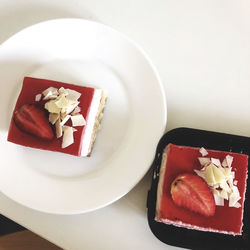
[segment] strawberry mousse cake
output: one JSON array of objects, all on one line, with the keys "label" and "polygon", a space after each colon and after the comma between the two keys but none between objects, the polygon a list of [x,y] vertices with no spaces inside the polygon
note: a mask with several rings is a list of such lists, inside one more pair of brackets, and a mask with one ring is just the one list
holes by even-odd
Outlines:
[{"label": "strawberry mousse cake", "polygon": [[244,205],[246,186],[248,162],[248,156],[244,154],[228,152],[185,146],[180,146],[172,144],[168,144],[163,151],[158,183],[155,220],[164,223],[180,227],[191,229],[234,235],[242,235]]},{"label": "strawberry mousse cake", "polygon": [[23,85],[14,109],[9,129],[7,141],[24,146],[69,154],[77,156],[90,156],[103,113],[106,100],[106,96],[104,90],[88,87],[56,81],[29,77],[25,77],[23,81]]}]

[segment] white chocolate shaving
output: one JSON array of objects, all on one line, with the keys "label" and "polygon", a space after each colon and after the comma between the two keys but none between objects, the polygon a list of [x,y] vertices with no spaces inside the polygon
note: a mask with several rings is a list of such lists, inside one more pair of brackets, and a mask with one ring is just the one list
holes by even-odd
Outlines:
[{"label": "white chocolate shaving", "polygon": [[63,133],[62,128],[62,127],[60,123],[60,119],[58,119],[55,124],[56,130],[56,137],[59,138],[62,136],[62,131]]},{"label": "white chocolate shaving", "polygon": [[79,115],[77,115],[71,116],[72,123],[73,127],[78,126],[82,126],[86,125],[86,122],[84,118],[80,113]]},{"label": "white chocolate shaving", "polygon": [[64,119],[61,121],[60,125],[62,126],[70,119],[71,115],[66,115]]},{"label": "white chocolate shaving", "polygon": [[49,113],[49,120],[52,125],[54,125],[56,122],[60,117],[61,116],[57,113]]},{"label": "white chocolate shaving", "polygon": [[211,162],[215,165],[219,167],[221,166],[220,160],[215,158],[211,158]]},{"label": "white chocolate shaving", "polygon": [[224,199],[218,195],[216,194],[214,194],[215,205],[218,206],[224,206]]},{"label": "white chocolate shaving", "polygon": [[68,126],[63,126],[63,135],[62,148],[65,148],[69,146],[74,143],[73,130],[73,128]]},{"label": "white chocolate shaving", "polygon": [[41,100],[42,96],[42,94],[37,94],[35,97],[35,101],[38,102]]},{"label": "white chocolate shaving", "polygon": [[201,147],[199,151],[202,155],[203,157],[207,155],[208,155],[208,153],[206,149],[202,147]]},{"label": "white chocolate shaving", "polygon": [[212,160],[208,157],[198,157],[198,159],[201,165],[204,166],[207,164],[209,164],[211,161]]},{"label": "white chocolate shaving", "polygon": [[41,93],[45,96],[47,96],[50,91],[51,93],[51,95],[58,95],[58,89],[53,87],[50,87],[48,88]]},{"label": "white chocolate shaving", "polygon": [[74,90],[70,89],[67,88],[66,91],[68,92],[68,96],[67,97],[72,100],[76,100],[75,101],[79,99],[81,95],[82,94]]}]

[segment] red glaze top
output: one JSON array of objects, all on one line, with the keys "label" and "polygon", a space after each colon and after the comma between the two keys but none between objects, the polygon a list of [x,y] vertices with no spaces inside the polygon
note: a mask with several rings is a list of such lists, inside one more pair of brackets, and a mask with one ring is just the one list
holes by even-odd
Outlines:
[{"label": "red glaze top", "polygon": [[224,231],[235,234],[241,234],[243,214],[244,200],[246,188],[247,171],[248,163],[248,156],[243,154],[212,150],[207,150],[209,154],[204,157],[209,157],[218,158],[222,162],[226,155],[230,155],[233,156],[232,171],[235,171],[235,180],[238,180],[237,186],[239,190],[241,198],[238,202],[242,205],[238,208],[228,207],[228,203],[225,199],[224,206],[216,206],[215,214],[214,216],[206,217],[190,211],[184,208],[176,206],[173,202],[170,192],[171,183],[175,179],[177,175],[185,172],[194,173],[194,169],[202,169],[198,159],[201,155],[198,148],[183,146],[177,146],[170,143],[165,150],[167,153],[167,160],[163,185],[162,199],[160,206],[160,215],[159,220],[163,219],[167,219],[173,222],[181,221],[181,222],[204,228]]},{"label": "red glaze top", "polygon": [[[78,100],[80,102],[78,106],[81,108],[81,113],[84,117],[87,124],[88,120],[88,116],[94,92],[94,88],[86,87],[70,84],[49,80],[33,78],[29,77],[25,77],[23,83],[22,89],[19,95],[13,114],[9,129],[8,138],[7,140],[11,142],[25,146],[47,150],[61,152],[73,155],[79,156],[81,155],[82,141],[85,129],[85,126],[78,126],[76,132],[74,132],[74,143],[69,146],[65,148],[61,148],[62,141],[62,137],[57,139],[56,137],[51,141],[46,141],[25,133],[20,130],[15,124],[13,118],[15,111],[19,109],[22,105],[35,103],[35,95],[42,93],[46,89],[50,87],[60,88],[61,87],[68,88],[79,92],[82,94]],[[41,102],[41,106],[45,103]]]}]

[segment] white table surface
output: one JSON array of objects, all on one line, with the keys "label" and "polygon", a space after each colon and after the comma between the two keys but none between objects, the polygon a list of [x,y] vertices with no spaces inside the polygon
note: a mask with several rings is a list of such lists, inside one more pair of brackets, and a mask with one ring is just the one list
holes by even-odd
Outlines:
[{"label": "white table surface", "polygon": [[[250,2],[246,0],[135,0],[38,0],[0,0],[0,43],[23,28],[42,21],[58,18],[73,17],[89,19],[107,24],[124,33],[141,45],[151,58],[159,71],[166,91],[168,110],[168,121],[166,130],[182,126],[197,128],[250,136]],[[0,212],[10,218],[50,241],[65,249],[175,249],[162,243],[152,235],[147,224],[146,211],[146,198],[151,176],[149,172],[136,187],[123,198],[109,206],[96,211],[85,214],[65,216],[49,215],[26,208],[0,194]]]}]

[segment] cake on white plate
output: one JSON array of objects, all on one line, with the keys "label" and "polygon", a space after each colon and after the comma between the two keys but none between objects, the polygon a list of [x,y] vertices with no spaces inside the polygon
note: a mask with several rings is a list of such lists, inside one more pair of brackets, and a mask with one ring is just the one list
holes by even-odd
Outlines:
[{"label": "cake on white plate", "polygon": [[8,141],[17,144],[29,147],[65,153],[77,156],[90,156],[93,147],[103,114],[106,101],[106,95],[104,91],[100,89],[88,87],[51,80],[28,77],[24,77],[23,85],[14,109],[8,133]]}]

